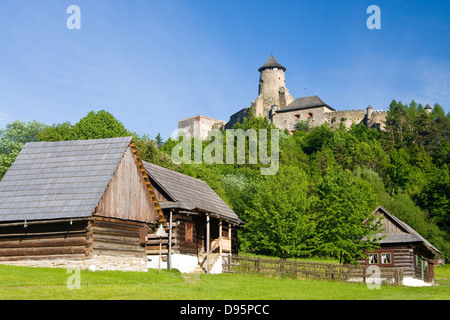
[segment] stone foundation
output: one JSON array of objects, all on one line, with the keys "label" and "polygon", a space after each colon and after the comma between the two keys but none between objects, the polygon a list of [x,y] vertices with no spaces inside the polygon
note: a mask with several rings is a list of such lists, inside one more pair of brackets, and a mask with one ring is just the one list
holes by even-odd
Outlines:
[{"label": "stone foundation", "polygon": [[134,271],[147,272],[147,262],[146,258],[127,257],[105,256],[101,256],[95,256],[89,259],[75,260],[60,259],[50,260],[27,260],[17,261],[1,262],[1,264],[18,266],[33,267],[77,269],[95,271]]}]

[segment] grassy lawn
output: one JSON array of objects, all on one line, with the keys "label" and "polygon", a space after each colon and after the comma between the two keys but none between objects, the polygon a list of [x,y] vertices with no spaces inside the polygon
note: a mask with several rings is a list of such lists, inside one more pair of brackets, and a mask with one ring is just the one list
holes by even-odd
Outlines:
[{"label": "grassy lawn", "polygon": [[[13,299],[23,300],[34,299],[84,299],[95,300],[99,299],[134,300],[144,299],[149,300],[195,300],[289,300],[306,299],[337,300],[348,299],[355,300],[359,299],[394,300],[398,299],[417,300],[450,300],[450,286],[446,285],[416,288],[399,286],[395,287],[383,286],[379,289],[368,289],[366,285],[320,280],[301,280],[297,279],[238,274],[203,275],[188,275],[182,274],[175,270],[171,272],[164,270],[159,274],[154,269],[147,272],[89,271],[80,271],[80,289],[68,289],[67,284],[68,280],[73,274],[67,273],[66,269],[28,268],[0,265],[0,300]],[[450,270],[447,266],[438,273],[448,273]]]}]

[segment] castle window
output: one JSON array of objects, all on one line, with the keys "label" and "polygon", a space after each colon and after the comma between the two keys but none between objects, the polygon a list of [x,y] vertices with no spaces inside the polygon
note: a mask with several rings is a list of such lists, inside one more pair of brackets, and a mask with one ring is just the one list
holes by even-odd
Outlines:
[{"label": "castle window", "polygon": [[300,114],[295,114],[294,116],[293,114],[293,119],[300,119]]},{"label": "castle window", "polygon": [[308,113],[307,118],[313,118],[313,113]]}]

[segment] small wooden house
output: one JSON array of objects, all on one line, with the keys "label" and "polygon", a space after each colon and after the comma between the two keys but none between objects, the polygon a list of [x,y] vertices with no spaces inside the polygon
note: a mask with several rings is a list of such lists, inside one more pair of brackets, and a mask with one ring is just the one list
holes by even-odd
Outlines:
[{"label": "small wooden house", "polygon": [[403,284],[428,283],[434,283],[434,258],[441,255],[439,250],[437,249],[419,234],[415,230],[379,205],[372,213],[379,218],[383,218],[383,232],[375,236],[380,237],[384,237],[379,241],[380,249],[373,251],[367,253],[367,259],[359,259],[359,262],[367,266],[392,267],[400,268],[403,272]]},{"label": "small wooden house", "polygon": [[[160,240],[165,241],[162,246],[164,257],[170,266],[188,272],[198,270],[221,272],[220,255],[237,251],[237,235],[235,227],[243,223],[237,216],[205,182],[146,162],[141,161],[131,137],[106,139],[26,143],[0,183],[0,263],[11,263],[38,266],[48,266],[50,261],[57,261],[57,266],[104,269],[145,270],[149,267],[156,267],[155,262],[159,262]],[[162,239],[154,235],[161,224],[170,236]]]},{"label": "small wooden house", "polygon": [[[237,253],[237,227],[243,223],[232,209],[220,198],[206,182],[144,161],[143,164],[154,188],[154,192],[164,213],[165,219],[172,225],[170,238],[172,242],[164,241],[164,252],[167,256],[169,265],[183,272],[204,271],[214,273],[220,273],[222,269],[222,255]],[[158,238],[150,236],[148,250],[149,258],[154,267],[159,260],[158,256],[159,242]]]},{"label": "small wooden house", "polygon": [[163,214],[131,137],[107,139],[26,143],[0,183],[0,262],[30,261],[36,266],[38,261],[85,261],[84,265],[107,269],[113,266],[119,269],[146,269],[146,245],[148,230],[160,223],[165,223]]}]

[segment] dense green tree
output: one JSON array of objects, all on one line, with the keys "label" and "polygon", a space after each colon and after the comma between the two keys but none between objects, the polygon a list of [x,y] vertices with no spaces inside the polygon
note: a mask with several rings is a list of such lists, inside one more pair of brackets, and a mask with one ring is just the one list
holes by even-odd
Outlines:
[{"label": "dense green tree", "polygon": [[126,129],[123,124],[110,113],[101,109],[99,112],[91,111],[83,118],[78,121],[75,125],[71,125],[70,122],[65,122],[61,124],[55,124],[39,133],[39,140],[44,141],[82,140],[93,139],[98,139],[119,137],[132,136],[136,135]]},{"label": "dense green tree", "polygon": [[449,171],[447,166],[443,166],[442,168],[435,168],[428,175],[427,183],[419,193],[414,196],[416,202],[424,211],[428,212],[430,219],[447,232],[450,232],[450,178]]},{"label": "dense green tree", "polygon": [[79,122],[74,125],[72,129],[76,138],[80,140],[87,139],[93,139],[112,138],[117,137],[132,136],[133,134],[125,128],[123,124],[119,121],[110,113],[103,110],[97,112],[91,111],[83,118]]},{"label": "dense green tree", "polygon": [[7,170],[12,164],[26,142],[31,142],[38,141],[38,134],[48,126],[40,122],[32,121],[27,123],[17,120],[8,124],[5,129],[0,129],[0,179],[3,177]]},{"label": "dense green tree", "polygon": [[329,172],[324,178],[322,182],[315,187],[318,197],[314,207],[314,220],[317,224],[315,230],[315,237],[317,245],[317,253],[330,255],[336,258],[340,261],[349,263],[355,261],[356,257],[365,255],[365,250],[369,250],[376,247],[375,239],[375,234],[380,230],[381,224],[375,221],[376,217],[370,214],[376,206],[376,198],[369,184],[365,181],[357,178],[349,171],[338,170],[334,172]]},{"label": "dense green tree", "polygon": [[314,231],[314,223],[309,212],[311,201],[307,194],[308,190],[308,183],[306,174],[298,168],[285,166],[275,175],[262,177],[257,186],[250,189],[255,193],[248,199],[249,205],[243,217],[248,220],[243,233],[247,249],[257,252],[277,256],[283,259],[310,254],[312,250],[311,241]]},{"label": "dense green tree", "polygon": [[331,142],[334,136],[333,130],[326,124],[324,124],[311,130],[309,134],[304,138],[304,142],[303,151],[308,154],[311,154],[320,150],[329,143]]},{"label": "dense green tree", "polygon": [[41,141],[58,141],[75,140],[76,136],[72,126],[70,122],[66,122],[59,124],[55,124],[50,127],[47,127],[38,133],[38,139]]}]

